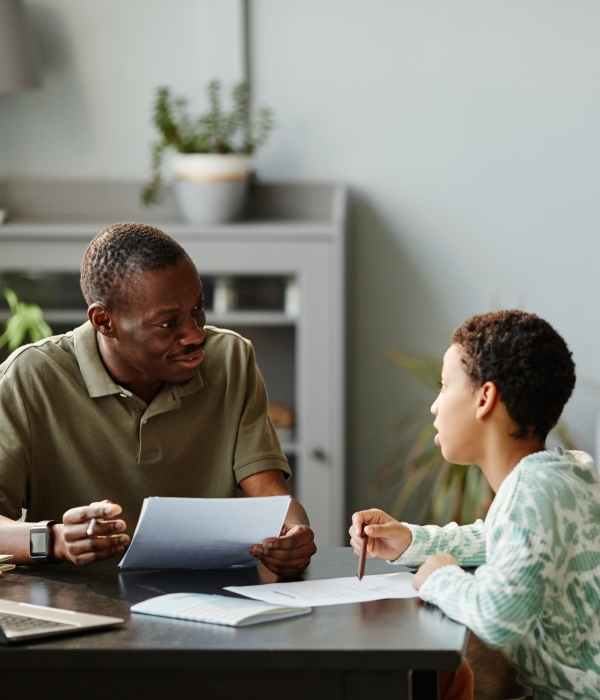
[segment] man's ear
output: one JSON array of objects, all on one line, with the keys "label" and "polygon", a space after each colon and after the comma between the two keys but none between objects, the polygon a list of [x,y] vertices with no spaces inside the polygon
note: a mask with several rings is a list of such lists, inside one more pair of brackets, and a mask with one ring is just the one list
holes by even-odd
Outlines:
[{"label": "man's ear", "polygon": [[88,318],[96,331],[107,337],[114,337],[115,335],[114,322],[107,308],[101,302],[96,302],[88,307]]},{"label": "man's ear", "polygon": [[496,386],[493,382],[489,381],[481,386],[478,390],[478,400],[476,412],[476,418],[482,420],[488,417],[499,399],[500,399],[500,395]]}]

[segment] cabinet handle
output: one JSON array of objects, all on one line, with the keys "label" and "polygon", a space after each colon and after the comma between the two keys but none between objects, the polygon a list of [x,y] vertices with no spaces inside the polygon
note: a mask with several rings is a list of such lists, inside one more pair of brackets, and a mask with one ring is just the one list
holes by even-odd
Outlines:
[{"label": "cabinet handle", "polygon": [[321,448],[314,448],[311,453],[311,456],[314,460],[322,462],[326,462],[327,460],[327,455],[325,451]]}]

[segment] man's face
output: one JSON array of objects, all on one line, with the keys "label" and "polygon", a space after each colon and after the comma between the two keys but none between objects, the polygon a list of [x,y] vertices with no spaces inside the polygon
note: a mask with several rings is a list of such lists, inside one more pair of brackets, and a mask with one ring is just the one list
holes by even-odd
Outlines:
[{"label": "man's face", "polygon": [[113,348],[121,363],[126,366],[136,380],[149,382],[166,381],[181,383],[188,381],[195,375],[204,355],[203,345],[206,335],[204,328],[206,321],[202,285],[195,267],[185,255],[177,264],[162,269],[142,272],[127,283],[123,292],[128,297],[122,308],[110,309],[115,331]]},{"label": "man's face", "polygon": [[478,433],[478,423],[476,416],[478,393],[474,388],[465,370],[461,357],[461,348],[453,344],[445,354],[443,361],[442,377],[440,393],[431,407],[431,411],[435,417],[434,426],[438,432],[435,438],[435,443],[440,446],[445,459],[451,463],[468,464],[475,462],[477,458],[476,440]]}]

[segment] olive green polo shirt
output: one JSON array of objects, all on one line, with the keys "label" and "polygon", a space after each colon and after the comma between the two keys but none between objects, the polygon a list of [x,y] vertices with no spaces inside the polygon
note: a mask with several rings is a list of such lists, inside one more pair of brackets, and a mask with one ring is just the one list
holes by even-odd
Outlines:
[{"label": "olive green polo shirt", "polygon": [[234,332],[207,326],[205,357],[195,377],[184,385],[166,383],[149,405],[115,383],[107,372],[100,356],[94,329],[89,322],[73,331],[19,348],[0,367],[0,514],[17,520],[25,507],[28,521],[51,519],[61,521],[65,510],[107,498],[122,506],[128,532],[133,533],[145,497],[158,496],[189,497],[237,497],[237,485],[245,478],[262,471],[277,470],[291,474],[268,415],[267,395],[251,343]]}]

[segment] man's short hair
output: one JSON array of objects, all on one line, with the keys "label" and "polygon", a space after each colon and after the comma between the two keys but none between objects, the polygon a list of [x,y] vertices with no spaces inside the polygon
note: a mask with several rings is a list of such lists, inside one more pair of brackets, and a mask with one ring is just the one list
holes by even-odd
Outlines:
[{"label": "man's short hair", "polygon": [[558,421],[575,385],[575,366],[571,353],[564,340],[549,323],[536,315],[515,310],[506,310],[473,316],[453,332],[452,341],[462,349],[462,359],[468,375],[476,387],[492,381],[498,389],[509,415],[518,427],[517,438],[524,438],[533,435],[545,440],[548,434]]},{"label": "man's short hair", "polygon": [[141,272],[160,269],[176,264],[183,257],[187,255],[183,248],[167,234],[152,226],[144,224],[127,222],[110,225],[99,233],[90,243],[84,255],[81,267],[80,285],[87,305],[97,302],[102,303],[109,308],[122,301],[122,288],[125,281]]}]

